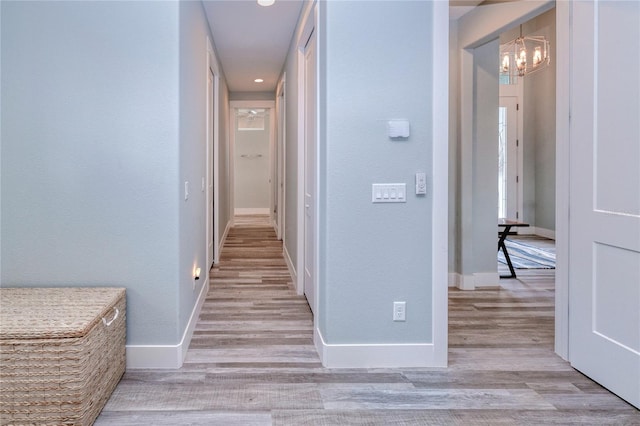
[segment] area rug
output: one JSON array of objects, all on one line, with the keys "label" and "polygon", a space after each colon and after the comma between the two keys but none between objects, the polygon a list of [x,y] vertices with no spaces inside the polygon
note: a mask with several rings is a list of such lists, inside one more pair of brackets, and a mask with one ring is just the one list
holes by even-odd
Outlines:
[{"label": "area rug", "polygon": [[[547,247],[538,247],[524,242],[507,239],[505,242],[513,266],[517,269],[555,269],[555,248]],[[502,250],[498,250],[498,261],[506,265],[507,264]]]}]

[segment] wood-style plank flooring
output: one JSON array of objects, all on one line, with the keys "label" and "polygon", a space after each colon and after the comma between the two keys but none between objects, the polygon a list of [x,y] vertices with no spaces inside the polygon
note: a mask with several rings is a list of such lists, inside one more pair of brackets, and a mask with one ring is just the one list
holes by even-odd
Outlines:
[{"label": "wood-style plank flooring", "polygon": [[227,239],[220,261],[210,272],[211,284],[184,366],[178,370],[128,370],[95,424],[102,425],[500,425],[593,424],[640,425],[640,412],[573,369],[553,353],[554,277],[552,270],[519,271],[519,280],[502,280],[501,287],[466,292],[451,288],[449,300],[449,369],[326,369],[322,367],[312,342],[312,317],[305,299],[295,293],[282,253],[282,246],[265,219],[250,217],[237,220]]}]

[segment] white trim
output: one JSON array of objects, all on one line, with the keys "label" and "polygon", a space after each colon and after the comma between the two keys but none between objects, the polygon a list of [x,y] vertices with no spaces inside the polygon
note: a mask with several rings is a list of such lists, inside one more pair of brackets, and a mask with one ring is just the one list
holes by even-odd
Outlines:
[{"label": "white trim", "polygon": [[550,239],[555,240],[555,230],[551,230],[539,227],[535,227],[535,234],[542,237]]},{"label": "white trim", "polygon": [[[297,275],[295,267],[288,251],[287,246],[283,244],[283,256],[287,265],[293,284],[297,282]],[[298,289],[296,289],[296,291],[298,295],[302,295],[304,293],[300,293]]]},{"label": "white trim", "polygon": [[534,235],[546,238],[555,240],[555,231],[539,227],[531,226],[526,228],[522,228],[518,230],[518,235]]},{"label": "white trim", "polygon": [[219,248],[219,252],[222,252],[222,250],[226,241],[228,235],[231,227],[232,227],[232,221],[228,221],[225,227],[222,237],[220,241]]},{"label": "white trim", "polygon": [[570,58],[571,4],[567,2],[556,2],[556,47],[555,51],[556,71],[556,220],[554,237],[556,237],[555,303],[555,352],[565,360],[569,359],[569,266],[568,262],[569,254],[569,205],[570,193],[569,189],[570,153],[569,145],[570,137],[570,101],[571,95]]},{"label": "white trim", "polygon": [[[229,187],[230,209],[234,214],[238,214],[236,210],[245,210],[235,208],[235,153],[236,115],[235,110],[239,108],[260,108],[269,109],[271,130],[270,130],[269,143],[271,147],[273,136],[273,119],[275,108],[275,101],[256,100],[252,101],[229,101],[229,134],[230,138],[229,149]],[[267,207],[265,213],[239,213],[242,214],[270,214],[271,209]],[[268,160],[271,164],[271,159]],[[271,157],[271,148],[270,155]]]},{"label": "white trim", "polygon": [[235,208],[234,211],[234,215],[269,215],[270,211],[271,210],[267,207],[268,208]]},{"label": "white trim", "polygon": [[314,328],[314,344],[324,367],[329,368],[412,368],[441,366],[441,356],[437,353],[436,346],[430,343],[388,344],[326,344],[319,329]]},{"label": "white trim", "polygon": [[500,278],[498,272],[484,272],[482,273],[476,273],[465,275],[457,273],[449,273],[449,287],[456,287],[462,290],[474,290],[478,287],[500,286]]},{"label": "white trim", "polygon": [[126,345],[126,369],[176,369],[181,367],[186,356],[195,328],[198,319],[209,289],[209,279],[208,274],[205,283],[202,287],[196,303],[193,309],[188,323],[181,340],[177,345]]},{"label": "white trim", "polygon": [[278,164],[278,170],[276,171],[278,204],[277,219],[277,233],[278,239],[284,241],[286,236],[285,229],[285,223],[286,217],[285,213],[286,205],[286,131],[287,124],[286,91],[286,72],[284,72],[279,80],[276,91],[276,106],[275,110],[278,117],[277,122],[278,130],[278,134],[276,142],[277,146]]},{"label": "white trim", "polygon": [[[209,37],[207,35],[207,80],[209,71],[212,70],[214,79],[213,84],[214,97],[213,102],[213,175],[213,239],[213,263],[219,262],[220,248],[220,234],[219,230],[220,226],[219,222],[220,212],[219,206],[220,188],[219,144],[220,108],[220,73],[216,55]],[[208,211],[209,202],[208,198],[209,191],[206,187],[207,195],[206,194],[207,205],[205,212]],[[205,141],[207,148],[209,147],[209,137],[207,128],[207,141]],[[209,258],[208,251],[208,235],[207,238],[207,263]],[[209,175],[209,170],[207,170],[207,180]],[[207,111],[210,108],[207,102]],[[207,124],[209,119],[208,115]]]},{"label": "white trim", "polygon": [[[304,49],[314,27],[316,27],[315,17],[316,1],[314,0],[306,3],[306,8],[302,11],[296,35],[297,65],[297,151],[297,212],[296,219],[297,225],[296,270],[304,271],[304,203],[305,197],[304,190],[305,168],[305,153],[304,149],[305,143],[305,129],[303,124],[305,121],[305,104],[304,100],[305,84]],[[295,285],[298,294],[304,294],[304,273],[297,274]],[[319,52],[319,47],[317,43],[315,52]],[[317,127],[319,130],[319,121]]]},{"label": "white trim", "polygon": [[457,285],[460,290],[475,290],[475,280],[473,275],[464,275],[460,274],[458,278],[458,280]]},{"label": "white trim", "polygon": [[432,314],[431,325],[432,344],[387,345],[370,349],[383,355],[396,357],[411,365],[416,364],[421,366],[446,367],[448,356],[448,213],[448,171],[449,149],[448,145],[449,119],[449,9],[448,2],[432,2],[433,11],[431,27],[433,32],[432,118],[433,127],[431,140],[432,152],[432,194],[431,201],[432,223],[432,249],[432,273],[431,277],[432,295],[431,310]]}]

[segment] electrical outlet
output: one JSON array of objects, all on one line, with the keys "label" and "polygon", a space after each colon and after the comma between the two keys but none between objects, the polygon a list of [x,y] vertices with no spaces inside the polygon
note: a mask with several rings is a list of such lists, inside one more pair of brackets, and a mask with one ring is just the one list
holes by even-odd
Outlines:
[{"label": "electrical outlet", "polygon": [[393,303],[393,321],[405,321],[406,319],[406,302],[402,301],[397,301]]}]

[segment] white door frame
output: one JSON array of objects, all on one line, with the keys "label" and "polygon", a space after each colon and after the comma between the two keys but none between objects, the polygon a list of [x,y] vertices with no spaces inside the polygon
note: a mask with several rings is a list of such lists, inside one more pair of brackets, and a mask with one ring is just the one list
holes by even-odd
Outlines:
[{"label": "white door frame", "polygon": [[[275,101],[254,100],[256,101],[245,100],[243,101],[230,101],[229,118],[229,134],[230,138],[229,155],[230,160],[229,165],[229,184],[231,220],[232,226],[235,222],[234,218],[235,214],[235,154],[236,132],[236,109],[259,108],[269,110],[269,120],[270,129],[269,136],[270,156],[273,155],[275,112]],[[273,163],[272,158],[269,159],[270,171],[269,177],[273,182],[274,176]],[[273,212],[273,198],[270,190],[270,211]]]},{"label": "white door frame", "polygon": [[[317,27],[317,5],[315,0],[312,5],[305,10],[302,20],[301,30],[297,39],[297,56],[298,70],[297,81],[298,97],[297,114],[298,130],[297,139],[298,143],[297,158],[297,227],[296,286],[297,294],[304,295],[304,254],[305,240],[304,236],[305,222],[305,195],[304,190],[305,168],[305,153],[304,149],[305,133],[305,90],[304,86],[305,78],[304,55],[307,42],[312,33]],[[315,287],[316,305],[319,297],[318,287],[317,260],[313,271]],[[315,246],[316,260],[318,256],[318,220],[316,220]],[[316,193],[314,217],[318,218],[317,190]],[[319,169],[317,162],[319,158],[317,146],[316,147],[316,179]],[[320,40],[316,39],[316,56],[320,49]],[[316,128],[316,141],[319,141],[319,124]],[[317,116],[316,123],[320,123]],[[320,113],[317,108],[316,114]]]},{"label": "white door frame", "polygon": [[[206,243],[206,258],[208,263],[211,256],[214,264],[219,261],[220,243],[219,220],[219,149],[219,121],[220,111],[219,68],[212,45],[211,40],[207,36],[207,64],[205,77],[208,82],[209,74],[213,72],[213,111],[210,111],[210,99],[209,94],[205,97],[207,104],[205,110],[207,115],[206,120],[207,125],[205,147],[206,145],[206,204],[205,213],[207,220],[207,224],[209,224],[209,217],[213,214],[213,257],[209,251],[209,235],[207,234]],[[211,211],[211,205],[210,192],[209,188],[211,184],[210,180],[213,180],[213,211]],[[212,265],[207,265],[207,277],[209,269]],[[209,135],[211,128],[213,129],[213,135]],[[209,122],[213,116],[213,123]],[[208,228],[207,233],[212,232]]]},{"label": "white door frame", "polygon": [[277,238],[284,241],[285,237],[285,214],[286,190],[285,186],[286,178],[286,168],[285,164],[286,158],[286,112],[286,71],[278,83],[276,91],[277,128],[276,153],[278,157],[278,168],[275,172],[277,192]]}]

